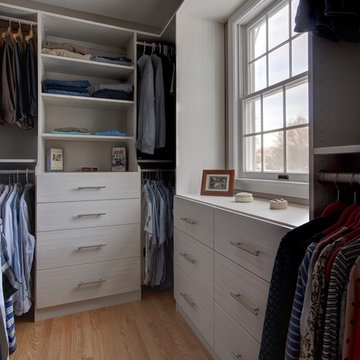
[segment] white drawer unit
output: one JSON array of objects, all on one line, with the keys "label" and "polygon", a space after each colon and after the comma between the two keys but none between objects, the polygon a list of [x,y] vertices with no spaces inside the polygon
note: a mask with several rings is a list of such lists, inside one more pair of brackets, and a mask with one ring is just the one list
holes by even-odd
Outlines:
[{"label": "white drawer unit", "polygon": [[137,173],[93,173],[84,173],[40,174],[37,178],[37,203],[50,202],[78,201],[91,200],[122,199],[139,198],[140,194],[140,178]]},{"label": "white drawer unit", "polygon": [[37,240],[37,266],[38,270],[81,264],[134,257],[138,257],[140,253],[140,244],[139,240],[140,234],[140,230],[137,224],[126,225],[69,230],[39,232]]},{"label": "white drawer unit", "polygon": [[215,303],[215,352],[221,360],[254,360],[258,359],[260,344],[257,342],[222,309],[217,305]]},{"label": "white drawer unit", "polygon": [[213,347],[213,338],[214,320],[213,316],[214,308],[213,309],[214,304],[212,298],[207,295],[188,275],[175,265],[174,270],[175,283],[174,294],[177,304],[185,313],[188,318],[191,319],[192,323],[201,334],[209,345]]},{"label": "white drawer unit", "polygon": [[127,293],[137,291],[139,287],[140,279],[140,270],[139,258],[132,258],[130,259],[118,260],[87,264],[78,265],[52,269],[40,270],[37,273],[37,307],[39,309],[73,302],[103,297],[120,293]]},{"label": "white drawer unit", "polygon": [[219,254],[215,254],[215,301],[220,305],[236,320],[241,324],[246,324],[246,330],[259,341],[261,340],[262,330],[266,307],[269,285],[267,282],[227,259]]},{"label": "white drawer unit", "polygon": [[270,282],[274,260],[282,236],[289,230],[288,228],[260,220],[226,211],[219,210],[215,209],[215,250],[266,280]]},{"label": "white drawer unit", "polygon": [[45,231],[94,227],[139,223],[140,217],[140,201],[137,199],[126,199],[122,200],[90,201],[74,202],[52,203],[41,203],[37,205],[37,231]]},{"label": "white drawer unit", "polygon": [[177,198],[175,203],[174,216],[174,224],[176,228],[182,231],[186,234],[192,237],[213,249],[213,209],[207,206],[193,202]]},{"label": "white drawer unit", "polygon": [[214,255],[212,250],[178,230],[175,228],[175,236],[176,240],[174,246],[174,263],[195,281],[202,289],[206,291],[209,296],[213,296],[214,286]]}]

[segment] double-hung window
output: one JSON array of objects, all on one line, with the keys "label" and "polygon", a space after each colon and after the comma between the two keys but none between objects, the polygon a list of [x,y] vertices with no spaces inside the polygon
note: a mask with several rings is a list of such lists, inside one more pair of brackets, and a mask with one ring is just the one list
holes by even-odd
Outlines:
[{"label": "double-hung window", "polygon": [[237,122],[238,133],[234,150],[238,152],[234,158],[239,159],[235,165],[238,177],[252,179],[273,180],[308,181],[309,165],[309,132],[308,99],[308,35],[294,33],[294,20],[299,0],[275,1],[269,8],[252,18],[247,14],[245,23],[241,20],[232,29],[236,33],[234,37],[238,43],[238,51],[233,53],[237,70],[237,86],[236,97],[237,107],[232,120]]}]

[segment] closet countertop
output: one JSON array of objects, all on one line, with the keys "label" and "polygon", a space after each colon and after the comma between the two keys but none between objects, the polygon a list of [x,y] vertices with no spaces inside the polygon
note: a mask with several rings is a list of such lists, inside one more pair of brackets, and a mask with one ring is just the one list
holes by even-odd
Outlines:
[{"label": "closet countertop", "polygon": [[309,221],[309,206],[294,204],[289,203],[287,209],[279,210],[271,210],[270,207],[269,200],[256,198],[251,203],[245,203],[235,202],[235,197],[207,196],[182,194],[177,196],[177,197],[198,202],[204,204],[216,207],[217,208],[230,211],[263,220],[268,221],[291,228],[293,228]]}]

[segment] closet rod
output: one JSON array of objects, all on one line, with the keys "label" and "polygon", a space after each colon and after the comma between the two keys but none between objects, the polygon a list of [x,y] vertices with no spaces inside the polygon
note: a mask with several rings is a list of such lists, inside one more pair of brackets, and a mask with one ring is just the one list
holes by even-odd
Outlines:
[{"label": "closet rod", "polygon": [[37,22],[29,21],[30,20],[25,20],[18,18],[7,17],[2,15],[0,15],[0,20],[11,21],[9,22],[17,23],[21,22],[19,23],[26,25],[30,25],[37,26]]},{"label": "closet rod", "polygon": [[175,169],[141,169],[141,172],[175,172]]},{"label": "closet rod", "polygon": [[35,170],[26,170],[23,169],[19,170],[0,170],[0,174],[9,174],[13,175],[12,174],[16,175],[29,174],[34,174],[35,172]]},{"label": "closet rod", "polygon": [[328,172],[320,171],[318,175],[318,179],[320,183],[327,182],[337,184],[341,184],[360,185],[360,173],[356,173],[356,172],[352,173],[332,172]]},{"label": "closet rod", "polygon": [[155,43],[150,43],[137,41],[136,44],[138,45],[152,47],[157,44]]}]

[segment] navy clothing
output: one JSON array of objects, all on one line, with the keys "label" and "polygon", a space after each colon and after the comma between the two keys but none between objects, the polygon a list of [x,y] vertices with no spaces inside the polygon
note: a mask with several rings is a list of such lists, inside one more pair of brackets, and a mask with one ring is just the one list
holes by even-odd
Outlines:
[{"label": "navy clothing", "polygon": [[283,360],[284,358],[288,327],[290,319],[297,280],[298,269],[304,257],[306,249],[313,241],[313,236],[324,230],[336,221],[338,214],[325,218],[316,218],[288,232],[281,240],[277,253],[274,264],[265,316],[259,359],[260,360]]},{"label": "navy clothing", "polygon": [[34,41],[32,38],[26,45],[25,55],[26,71],[26,77],[27,89],[26,87],[27,92],[26,96],[28,105],[27,127],[32,129],[34,126],[35,120],[37,117],[38,110],[37,97],[38,89],[37,76],[38,72],[37,67],[37,56],[36,54]]},{"label": "navy clothing", "polygon": [[126,100],[130,101],[133,100],[133,93],[120,90],[113,90],[104,89],[96,91],[95,91],[92,96],[98,98],[118,99],[119,100]]}]

